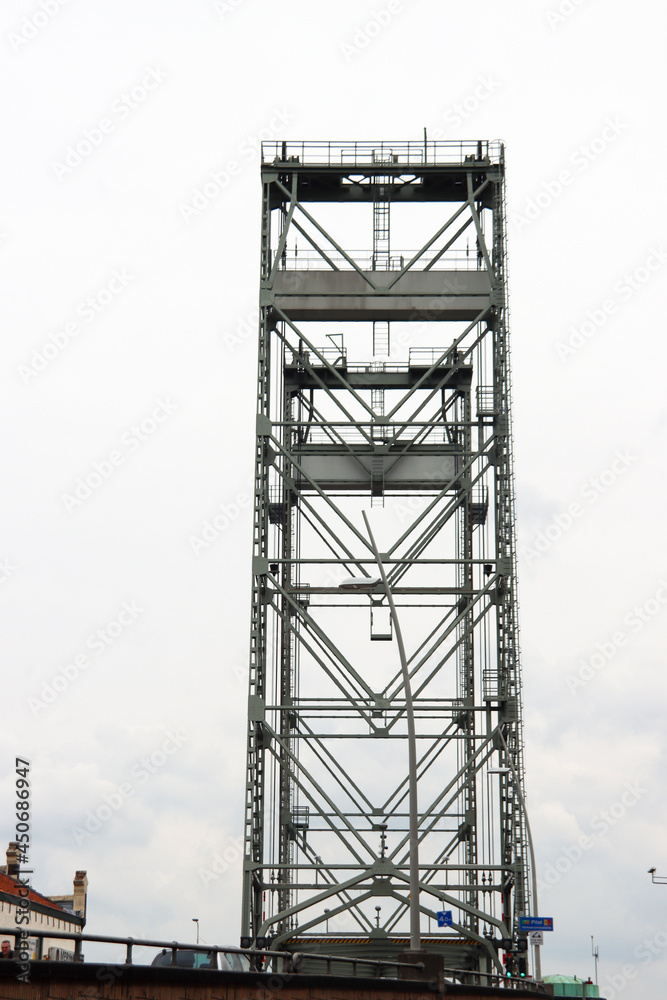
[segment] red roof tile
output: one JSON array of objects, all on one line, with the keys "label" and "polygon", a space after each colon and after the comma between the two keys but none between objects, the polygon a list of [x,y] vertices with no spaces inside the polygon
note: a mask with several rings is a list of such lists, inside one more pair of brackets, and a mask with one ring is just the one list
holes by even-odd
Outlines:
[{"label": "red roof tile", "polygon": [[0,891],[15,896],[19,899],[25,900],[26,898],[30,901],[48,907],[52,908],[63,913],[67,916],[72,915],[60,905],[56,903],[30,888],[27,898],[25,895],[19,896],[18,892],[19,884],[17,878],[0,873]]}]

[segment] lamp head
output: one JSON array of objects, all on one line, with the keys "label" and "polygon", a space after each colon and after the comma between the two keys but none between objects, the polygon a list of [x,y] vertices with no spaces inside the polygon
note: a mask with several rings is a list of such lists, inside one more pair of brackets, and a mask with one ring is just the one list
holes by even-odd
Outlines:
[{"label": "lamp head", "polygon": [[372,577],[362,576],[345,579],[339,585],[339,589],[353,591],[373,591],[382,581],[381,577],[376,576]]}]

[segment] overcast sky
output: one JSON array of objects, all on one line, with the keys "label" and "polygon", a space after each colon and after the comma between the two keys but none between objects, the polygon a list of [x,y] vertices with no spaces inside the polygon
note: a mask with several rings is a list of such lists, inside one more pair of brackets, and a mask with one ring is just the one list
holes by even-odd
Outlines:
[{"label": "overcast sky", "polygon": [[[0,13],[3,140],[1,238],[3,293],[1,586],[4,659],[0,775],[3,847],[14,835],[14,757],[31,761],[34,888],[47,893],[67,892],[76,869],[88,870],[90,932],[193,940],[195,916],[206,942],[238,942],[249,607],[260,197],[258,144],[261,138],[319,140],[422,139],[499,138],[506,142],[515,450],[528,799],[542,885],[539,908],[557,927],[542,951],[544,973],[592,974],[591,935],[595,935],[606,994],[662,999],[667,968],[667,887],[652,886],[647,868],[667,874],[664,657],[667,598],[664,517],[665,348],[664,43],[650,3],[594,0],[378,0],[374,3],[235,0],[6,0]],[[205,524],[220,512],[222,529],[204,536]],[[92,833],[90,815],[106,817]]]}]

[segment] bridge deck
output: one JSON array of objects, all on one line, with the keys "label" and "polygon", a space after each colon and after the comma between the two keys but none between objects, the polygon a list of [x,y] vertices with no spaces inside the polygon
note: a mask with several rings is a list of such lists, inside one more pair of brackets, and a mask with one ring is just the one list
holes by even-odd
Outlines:
[{"label": "bridge deck", "polygon": [[[209,1000],[309,1000],[399,1000],[432,1000],[445,995],[465,1000],[483,997],[508,997],[507,989],[445,984],[445,991],[437,982],[298,974],[240,973],[154,967],[148,966],[39,961],[29,963],[28,983],[20,980],[22,966],[16,961],[0,962],[0,1000],[52,1000],[56,998],[105,998],[109,1000],[176,1000],[205,998]],[[533,989],[528,982],[514,981],[519,998],[544,998],[546,992]]]}]

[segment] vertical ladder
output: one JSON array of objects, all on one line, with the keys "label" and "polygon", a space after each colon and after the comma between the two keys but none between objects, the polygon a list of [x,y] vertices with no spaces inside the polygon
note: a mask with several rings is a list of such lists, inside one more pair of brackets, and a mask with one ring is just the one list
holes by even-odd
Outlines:
[{"label": "vertical ladder", "polygon": [[371,506],[384,506],[384,455],[373,454],[371,458]]},{"label": "vertical ladder", "polygon": [[390,208],[386,193],[391,182],[390,177],[377,177],[374,187],[373,220],[373,270],[389,270],[390,240],[389,216]]},{"label": "vertical ladder", "polygon": [[[372,264],[373,270],[390,270],[390,204],[389,193],[392,182],[392,176],[379,176],[374,179],[373,198],[373,249]],[[390,351],[390,321],[378,320],[373,322],[373,368],[381,372],[384,366],[376,359],[389,357]],[[373,456],[371,471],[371,506],[384,506],[384,462],[382,456]],[[371,388],[371,406],[376,416],[383,416],[385,411],[385,388]],[[374,151],[374,162],[386,162],[384,154]]]},{"label": "vertical ladder", "polygon": [[390,353],[390,326],[389,321],[374,321],[373,326],[373,357],[388,357]]},{"label": "vertical ladder", "polygon": [[[391,176],[379,176],[374,180],[373,209],[373,243],[372,270],[390,270],[390,206],[389,193],[392,182]],[[389,356],[390,350],[390,329],[388,321],[373,321],[373,356]]]},{"label": "vertical ladder", "polygon": [[377,416],[384,416],[384,388],[371,388],[371,407]]}]

